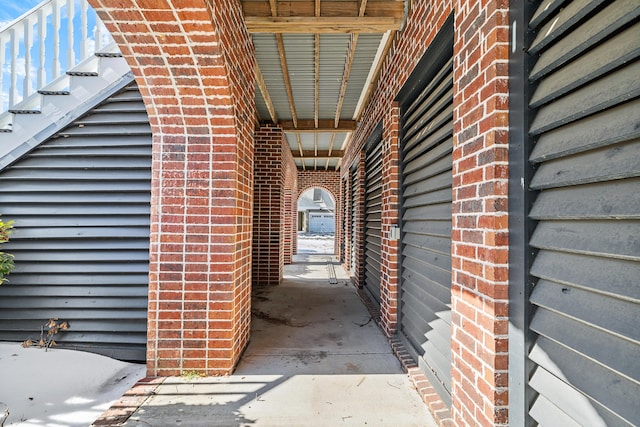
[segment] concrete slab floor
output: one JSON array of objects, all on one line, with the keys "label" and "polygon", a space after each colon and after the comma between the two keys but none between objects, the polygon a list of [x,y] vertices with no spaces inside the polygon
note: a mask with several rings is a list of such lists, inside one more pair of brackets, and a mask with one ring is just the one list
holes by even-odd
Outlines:
[{"label": "concrete slab floor", "polygon": [[[174,377],[166,379],[126,422],[125,426],[351,426],[436,426],[435,422],[402,370],[388,343],[349,283],[347,275],[335,262],[330,268],[331,256],[308,255],[296,257],[294,264],[286,267],[284,280],[280,286],[254,289],[251,341],[235,373],[227,377],[188,378]],[[337,280],[330,284],[333,268]]]}]

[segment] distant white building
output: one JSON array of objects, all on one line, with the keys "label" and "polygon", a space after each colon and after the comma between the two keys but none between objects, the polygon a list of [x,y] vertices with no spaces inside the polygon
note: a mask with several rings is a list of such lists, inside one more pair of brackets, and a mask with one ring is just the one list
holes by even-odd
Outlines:
[{"label": "distant white building", "polygon": [[317,233],[335,233],[335,202],[328,192],[319,188],[313,188],[304,192],[300,197],[298,203],[298,231]]}]

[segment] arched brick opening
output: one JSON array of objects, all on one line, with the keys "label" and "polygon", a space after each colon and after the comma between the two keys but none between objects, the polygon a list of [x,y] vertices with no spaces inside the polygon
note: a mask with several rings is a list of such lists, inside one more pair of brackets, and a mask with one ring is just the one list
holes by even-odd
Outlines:
[{"label": "arched brick opening", "polygon": [[244,25],[240,3],[233,0],[89,0],[114,37],[131,68],[144,99],[153,132],[152,192],[147,360],[148,375],[175,375],[188,370],[196,370],[210,375],[231,373],[248,341],[250,320],[251,259],[253,182],[253,133],[255,117],[253,68],[255,59],[251,39]]},{"label": "arched brick opening", "polygon": [[[313,188],[321,188],[325,190],[334,198],[335,204],[335,226],[334,253],[339,257],[339,244],[341,236],[341,217],[339,214],[342,208],[342,203],[340,189],[340,175],[338,171],[298,171],[298,189],[294,205],[296,209],[292,213],[295,222],[297,217],[297,206],[300,196],[307,190]],[[297,232],[294,239],[297,241]],[[294,230],[298,229],[295,226]]]}]

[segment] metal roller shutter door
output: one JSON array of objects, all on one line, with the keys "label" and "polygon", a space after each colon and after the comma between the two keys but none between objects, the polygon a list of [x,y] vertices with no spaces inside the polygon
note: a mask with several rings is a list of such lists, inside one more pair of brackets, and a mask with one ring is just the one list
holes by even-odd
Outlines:
[{"label": "metal roller shutter door", "polygon": [[539,425],[640,425],[638,401],[640,394],[640,253],[640,63],[640,4],[637,0],[615,1],[543,1],[533,15],[529,29],[538,33],[528,52],[536,61],[529,75],[533,90],[529,105],[534,117],[529,132],[532,149],[530,160],[536,167],[530,186],[537,195],[529,217],[538,222],[529,244],[538,251],[529,273],[537,280],[530,297],[532,316],[530,327],[536,335],[528,357],[535,367],[528,383],[535,393],[528,413]]},{"label": "metal roller shutter door", "polygon": [[9,277],[10,282],[0,287],[0,340],[19,341],[40,336],[40,327],[47,319],[57,317],[70,323],[70,329],[55,339],[61,347],[85,350],[125,360],[146,361],[146,350],[151,160],[151,133],[146,111],[137,87],[133,85],[116,94],[30,153],[0,173],[0,209],[5,219],[15,219],[15,231],[11,241],[3,250],[15,254],[17,270]]},{"label": "metal roller shutter door", "polygon": [[357,258],[357,239],[356,235],[357,225],[356,218],[357,206],[357,191],[358,187],[357,182],[357,167],[354,167],[351,171],[350,177],[351,179],[351,192],[350,215],[350,227],[351,225],[350,234],[350,268],[352,276],[356,274]]},{"label": "metal roller shutter door", "polygon": [[[402,216],[400,309],[401,335],[421,367],[447,405],[451,404],[451,380],[450,376],[451,358],[451,256],[453,100],[452,48],[445,48],[439,57],[431,58],[431,63],[422,72],[429,76],[427,86],[413,97],[408,106],[403,108],[401,152],[402,162]],[[448,45],[452,47],[452,40],[447,40]]]},{"label": "metal roller shutter door", "polygon": [[340,262],[345,264],[345,253],[347,237],[347,221],[349,217],[349,212],[347,201],[347,178],[345,177],[342,181],[342,222],[341,226],[340,247]]},{"label": "metal roller shutter door", "polygon": [[381,244],[382,184],[382,147],[381,134],[379,131],[374,134],[370,149],[366,152],[365,159],[365,223],[364,236],[365,240],[364,257],[364,285],[376,304],[380,306],[380,284]]}]

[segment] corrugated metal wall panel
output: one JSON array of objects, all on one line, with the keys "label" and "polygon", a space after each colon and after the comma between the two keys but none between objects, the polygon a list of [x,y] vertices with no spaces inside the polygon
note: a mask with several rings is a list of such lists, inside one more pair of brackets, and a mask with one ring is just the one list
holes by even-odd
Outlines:
[{"label": "corrugated metal wall panel", "polygon": [[70,329],[55,339],[60,346],[90,351],[125,360],[145,361],[148,281],[151,156],[151,132],[144,105],[135,84],[113,96],[17,162],[0,172],[0,210],[6,219],[15,219],[15,232],[5,250],[15,254],[17,270],[10,276],[10,282],[0,287],[0,340],[22,341],[28,338],[39,338],[41,325],[49,318],[57,317],[70,323]]},{"label": "corrugated metal wall panel", "polygon": [[640,334],[637,326],[640,322],[640,151],[640,60],[640,4],[634,0],[613,2],[593,1],[555,2],[552,8],[544,1],[530,22],[530,29],[538,34],[528,52],[538,58],[529,76],[533,90],[529,107],[536,113],[529,131],[532,148],[530,160],[536,167],[530,188],[538,194],[529,217],[538,222],[529,244],[538,251],[530,271],[537,281],[529,299],[533,313],[530,328],[538,335],[528,357],[536,366],[528,384],[536,393],[528,414],[540,425],[640,425],[638,401],[640,394]]},{"label": "corrugated metal wall panel", "polygon": [[442,49],[441,57],[431,58],[432,64],[421,71],[428,80],[426,87],[410,96],[408,105],[403,108],[401,153],[402,161],[402,216],[400,318],[402,336],[422,369],[430,379],[445,402],[450,406],[451,380],[451,321],[450,314],[451,292],[451,249],[453,114],[453,81],[451,53],[450,49]]},{"label": "corrugated metal wall panel", "polygon": [[372,138],[371,145],[365,156],[365,166],[364,239],[364,285],[371,295],[375,303],[380,304],[381,258],[382,198],[382,147],[381,132],[376,132]]}]

